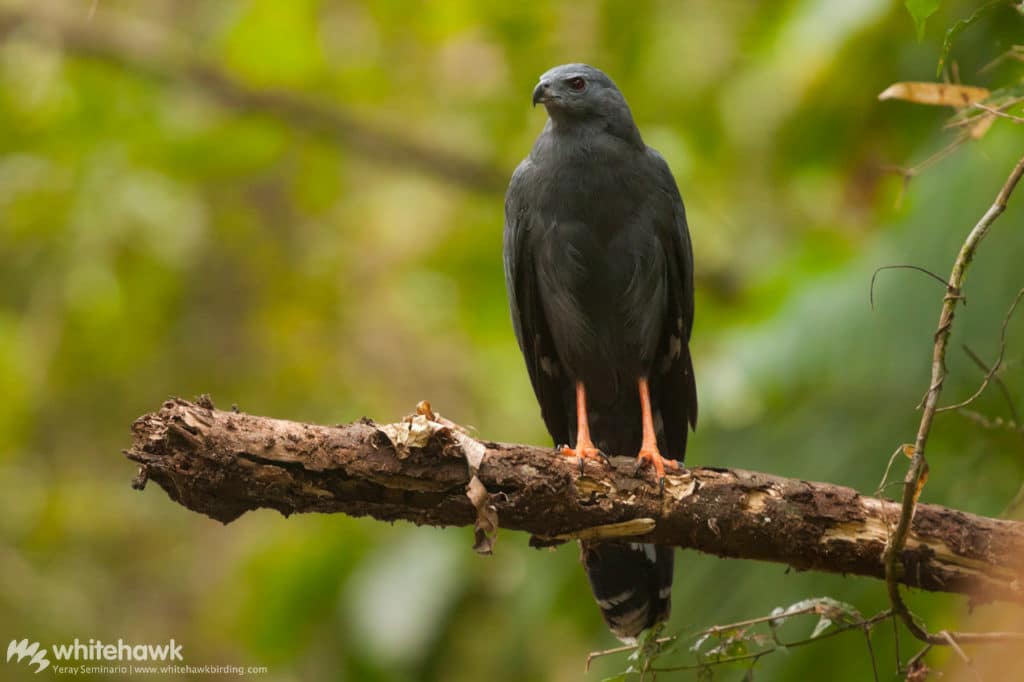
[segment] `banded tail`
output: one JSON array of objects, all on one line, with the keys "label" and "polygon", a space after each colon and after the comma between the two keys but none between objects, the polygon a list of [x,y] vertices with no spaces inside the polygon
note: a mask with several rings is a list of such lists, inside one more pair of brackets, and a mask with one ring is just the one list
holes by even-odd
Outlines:
[{"label": "banded tail", "polygon": [[614,635],[624,642],[632,643],[643,630],[667,619],[670,612],[675,547],[650,544],[602,541],[598,543],[581,542],[581,560],[588,576],[594,596],[605,620]]}]

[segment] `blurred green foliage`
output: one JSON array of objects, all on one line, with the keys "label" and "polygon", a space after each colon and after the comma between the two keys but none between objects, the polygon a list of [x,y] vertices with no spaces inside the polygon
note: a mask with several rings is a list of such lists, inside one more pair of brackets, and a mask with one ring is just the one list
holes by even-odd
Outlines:
[{"label": "blurred green foliage", "polygon": [[923,39],[926,26],[927,19],[933,15],[939,8],[940,4],[940,0],[905,0],[905,4],[914,22],[918,40]]},{"label": "blurred green foliage", "polygon": [[[470,531],[388,526],[368,520],[251,513],[226,528],[172,504],[156,489],[132,492],[133,467],[117,453],[129,443],[128,425],[167,396],[211,393],[220,406],[305,421],[393,420],[427,397],[439,411],[495,440],[548,442],[507,320],[501,265],[502,197],[355,153],[352,147],[274,117],[223,108],[200,87],[84,55],[41,20],[19,24],[0,41],[0,397],[0,622],[9,638],[179,640],[190,663],[266,664],[273,680],[575,680],[588,651],[616,645],[600,620],[572,546],[540,553],[515,534],[502,533],[493,558],[473,556]],[[583,60],[608,70],[627,96],[646,140],[666,155],[687,202],[697,262],[697,318],[693,341],[702,417],[688,456],[690,464],[744,467],[874,490],[890,453],[916,430],[915,404],[925,390],[942,288],[919,274],[896,270],[879,275],[874,313],[868,307],[868,281],[878,265],[912,262],[945,275],[964,236],[992,199],[1021,150],[1019,130],[1006,121],[908,183],[885,167],[920,162],[948,142],[947,111],[874,99],[890,82],[931,78],[947,26],[973,12],[974,2],[943,2],[917,43],[903,2],[863,1],[510,3],[449,2],[139,0],[59,5],[64,18],[88,30],[122,11],[176,36],[203,60],[253,88],[275,88],[339,108],[384,130],[469,156],[510,174],[543,125],[543,113],[528,106],[535,78],[553,64]],[[878,581],[785,571],[784,567],[688,554],[678,556],[671,631],[759,616],[807,597],[830,595],[870,614],[886,606]],[[1020,434],[984,429],[957,413],[945,413],[933,430],[926,500],[985,514],[998,514],[1021,484],[1024,451]],[[984,374],[959,349],[961,343],[994,360],[1002,317],[1023,280],[1022,198],[1016,196],[975,262],[954,334],[947,399],[969,396]],[[963,82],[995,88],[1020,81],[1024,65],[1011,59],[980,75],[979,69],[1019,40],[1022,18],[1007,5],[982,17],[959,36],[950,53]],[[871,661],[855,633],[771,657],[757,668],[768,679],[866,680]],[[957,626],[965,614],[962,599],[912,594],[912,606],[934,629]],[[1021,399],[1022,321],[1010,324],[1005,383]],[[877,630],[873,645],[881,670],[895,670],[892,634]],[[1009,416],[1005,399],[991,389],[972,407],[989,416]],[[624,669],[622,657],[596,661],[590,680]]]}]

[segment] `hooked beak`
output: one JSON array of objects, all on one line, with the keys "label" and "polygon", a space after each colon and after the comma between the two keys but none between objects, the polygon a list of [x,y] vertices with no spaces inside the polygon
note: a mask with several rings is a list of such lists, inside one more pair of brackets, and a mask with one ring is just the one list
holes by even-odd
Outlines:
[{"label": "hooked beak", "polygon": [[547,102],[549,98],[548,94],[549,86],[550,84],[546,81],[541,81],[536,87],[533,92],[532,99],[532,105],[535,107],[538,102]]}]

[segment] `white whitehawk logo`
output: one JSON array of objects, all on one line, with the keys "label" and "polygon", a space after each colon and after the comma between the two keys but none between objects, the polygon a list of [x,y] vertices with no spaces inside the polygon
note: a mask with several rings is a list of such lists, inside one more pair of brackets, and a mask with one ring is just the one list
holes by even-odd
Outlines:
[{"label": "white whitehawk logo", "polygon": [[12,640],[9,645],[7,651],[7,659],[8,663],[16,654],[18,662],[27,657],[31,658],[27,664],[38,666],[35,672],[38,673],[47,668],[51,664],[47,657],[48,652],[46,648],[40,648],[40,642],[34,642],[30,643],[28,639],[22,640]]}]

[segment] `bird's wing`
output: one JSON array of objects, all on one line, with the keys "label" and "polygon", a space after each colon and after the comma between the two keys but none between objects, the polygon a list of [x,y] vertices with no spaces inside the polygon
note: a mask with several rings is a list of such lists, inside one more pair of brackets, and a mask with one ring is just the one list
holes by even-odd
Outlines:
[{"label": "bird's wing", "polygon": [[526,160],[516,169],[506,196],[504,238],[504,266],[507,291],[513,325],[546,426],[556,445],[570,443],[569,425],[563,395],[564,371],[560,364],[545,317],[539,294],[530,231],[540,227],[531,223],[525,176],[530,172],[530,161]]},{"label": "bird's wing", "polygon": [[669,297],[668,314],[659,343],[659,349],[652,373],[659,388],[658,402],[666,429],[665,435],[668,454],[681,461],[685,452],[688,427],[696,428],[697,414],[697,398],[694,374],[688,346],[694,315],[693,255],[683,202],[676,183],[666,162],[654,149],[648,149],[648,157],[655,171],[655,177],[660,189],[668,194],[671,200],[672,214],[659,221],[658,232],[668,257]]}]

